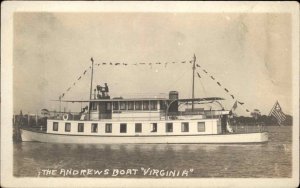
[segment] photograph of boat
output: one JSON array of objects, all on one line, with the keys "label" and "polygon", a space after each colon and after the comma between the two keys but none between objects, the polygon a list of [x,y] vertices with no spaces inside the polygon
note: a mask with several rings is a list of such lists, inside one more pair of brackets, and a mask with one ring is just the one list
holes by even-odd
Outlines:
[{"label": "photograph of boat", "polygon": [[34,6],[29,6],[28,2],[15,2],[3,9],[4,29],[2,54],[6,57],[1,64],[1,92],[1,153],[1,173],[3,177],[2,187],[44,187],[223,187],[242,186],[265,187],[294,186],[298,180],[299,111],[299,64],[297,40],[299,23],[294,23],[299,17],[296,8],[292,8],[292,3],[273,3],[276,8],[269,10],[270,5],[263,3],[244,5],[238,3],[228,7],[225,3],[175,2],[114,2],[67,2],[36,2]]},{"label": "photograph of boat", "polygon": [[[164,143],[168,144],[175,143],[256,143],[263,143],[268,141],[268,133],[262,129],[261,125],[255,132],[234,132],[229,123],[229,117],[232,112],[223,108],[221,101],[225,99],[217,97],[180,99],[178,91],[169,91],[169,98],[133,98],[129,99],[121,98],[110,98],[108,91],[109,89],[107,84],[103,87],[99,85],[93,90],[93,71],[94,61],[92,57],[92,66],[90,100],[59,100],[59,102],[82,103],[88,103],[87,108],[80,110],[83,112],[73,113],[65,113],[60,111],[48,119],[45,131],[36,131],[21,129],[21,133],[22,141],[32,141],[62,143],[97,143],[101,144],[128,143]],[[195,108],[195,105],[217,103],[220,109],[214,110],[215,109],[204,110],[204,108]],[[192,88],[194,97],[194,81],[196,65],[195,66],[196,56],[194,56],[194,60],[192,68],[193,78],[193,83]],[[184,111],[179,111],[179,107],[184,107]]]}]

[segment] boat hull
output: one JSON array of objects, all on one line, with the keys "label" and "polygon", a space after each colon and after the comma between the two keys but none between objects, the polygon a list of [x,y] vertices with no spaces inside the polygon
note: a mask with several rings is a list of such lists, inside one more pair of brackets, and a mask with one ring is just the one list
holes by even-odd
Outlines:
[{"label": "boat hull", "polygon": [[66,143],[99,144],[109,144],[132,143],[136,144],[139,143],[145,144],[147,143],[151,144],[155,143],[168,144],[173,144],[177,143],[184,144],[188,143],[201,144],[222,144],[245,143],[263,143],[268,141],[268,132],[256,133],[228,134],[221,134],[199,135],[167,135],[145,136],[110,136],[88,135],[74,135],[56,134],[36,132],[21,129],[22,141],[34,141],[38,142],[61,143]]}]

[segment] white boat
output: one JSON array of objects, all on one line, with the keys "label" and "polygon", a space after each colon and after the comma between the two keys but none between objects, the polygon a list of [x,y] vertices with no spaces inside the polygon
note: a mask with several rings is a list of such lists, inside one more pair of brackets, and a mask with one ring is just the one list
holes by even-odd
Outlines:
[{"label": "white boat", "polygon": [[[110,98],[107,84],[105,87],[97,86],[92,94],[92,83],[91,86],[90,99],[86,100],[60,100],[60,102],[83,103],[87,103],[89,107],[83,109],[78,113],[65,113],[59,112],[47,120],[46,130],[42,131],[37,131],[21,129],[22,141],[30,141],[60,143],[86,143],[109,144],[132,143],[188,143],[199,144],[203,143],[208,144],[245,143],[263,143],[268,141],[268,133],[263,131],[251,132],[236,132],[230,127],[229,122],[230,111],[224,109],[221,103],[223,99],[218,97],[200,98],[180,99],[178,91],[169,91],[169,98]],[[220,109],[211,110],[198,107],[208,103],[214,103],[219,104]]]}]

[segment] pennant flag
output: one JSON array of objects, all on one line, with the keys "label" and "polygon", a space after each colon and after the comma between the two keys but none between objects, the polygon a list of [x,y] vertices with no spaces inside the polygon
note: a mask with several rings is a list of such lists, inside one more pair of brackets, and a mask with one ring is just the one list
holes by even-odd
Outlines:
[{"label": "pennant flag", "polygon": [[85,75],[87,71],[86,69],[83,74]]},{"label": "pennant flag", "polygon": [[192,63],[192,61],[188,61],[190,62],[191,65]]},{"label": "pennant flag", "polygon": [[114,65],[111,63],[110,61],[110,65]]},{"label": "pennant flag", "polygon": [[73,85],[75,86],[76,83],[74,81]]},{"label": "pennant flag", "polygon": [[269,116],[273,116],[277,121],[280,125],[286,120],[286,115],[283,113],[281,108],[278,102],[279,101],[277,101],[271,110]]},{"label": "pennant flag", "polygon": [[198,64],[196,64],[197,67],[202,67]]},{"label": "pennant flag", "polygon": [[239,104],[242,105],[245,103],[238,101]]},{"label": "pennant flag", "polygon": [[115,65],[120,65],[120,63],[115,63]]},{"label": "pennant flag", "polygon": [[225,91],[228,92],[230,92],[226,89],[228,88],[224,88]]},{"label": "pennant flag", "polygon": [[172,62],[174,64],[177,62]]},{"label": "pennant flag", "polygon": [[91,61],[94,62],[93,56],[92,58],[91,56]]},{"label": "pennant flag", "polygon": [[183,63],[187,63],[184,61],[180,62]]},{"label": "pennant flag", "polygon": [[206,73],[209,73],[204,69],[202,70]]},{"label": "pennant flag", "polygon": [[249,112],[248,108],[247,110],[246,108],[246,112]]},{"label": "pennant flag", "polygon": [[236,100],[232,108],[233,112],[237,107],[237,102]]},{"label": "pennant flag", "polygon": [[122,63],[126,66],[128,65],[126,63]]},{"label": "pennant flag", "polygon": [[234,95],[232,95],[231,96],[234,100]]},{"label": "pennant flag", "polygon": [[81,79],[81,75],[78,79],[79,81]]},{"label": "pennant flag", "polygon": [[216,83],[220,86],[222,85],[218,82]]},{"label": "pennant flag", "polygon": [[216,79],[212,76],[209,76],[214,80]]},{"label": "pennant flag", "polygon": [[198,77],[201,78],[200,74],[197,72]]},{"label": "pennant flag", "polygon": [[70,87],[66,90],[68,91],[72,88]]},{"label": "pennant flag", "polygon": [[96,64],[99,66],[100,64],[101,63]]},{"label": "pennant flag", "polygon": [[63,92],[62,97],[64,97],[65,93],[64,94]]},{"label": "pennant flag", "polygon": [[102,65],[106,65],[105,61],[103,64],[102,62]]},{"label": "pennant flag", "polygon": [[136,65],[137,65],[137,63],[133,64]]},{"label": "pennant flag", "polygon": [[152,65],[152,63],[149,63],[149,65]]}]

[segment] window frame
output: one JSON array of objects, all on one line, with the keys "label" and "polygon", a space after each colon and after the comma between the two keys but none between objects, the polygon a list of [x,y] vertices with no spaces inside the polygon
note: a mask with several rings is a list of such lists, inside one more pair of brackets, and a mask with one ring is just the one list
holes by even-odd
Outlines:
[{"label": "window frame", "polygon": [[[151,129],[152,134],[153,133],[155,133],[159,130],[158,129],[157,123],[151,123],[152,128],[151,126],[152,131]],[[154,125],[155,125],[156,126],[154,126]],[[155,130],[154,128],[155,127]]]},{"label": "window frame", "polygon": [[[98,123],[92,123],[91,126],[91,133],[98,133]],[[94,129],[93,130],[94,126],[96,126],[96,131],[93,131]]]},{"label": "window frame", "polygon": [[106,123],[105,126],[105,133],[112,133],[112,123]]},{"label": "window frame", "polygon": [[[80,132],[84,132],[84,123],[78,123],[78,127],[77,131]],[[82,130],[79,128],[82,127]]]},{"label": "window frame", "polygon": [[[173,131],[173,123],[169,122],[167,123],[166,124],[166,132],[168,133],[172,133]],[[169,127],[171,124],[171,129],[169,129]]]},{"label": "window frame", "polygon": [[59,123],[57,122],[53,122],[52,130],[54,131],[58,131],[58,127]]},{"label": "window frame", "polygon": [[142,110],[145,111],[149,111],[150,107],[150,102],[148,101],[142,101]]},{"label": "window frame", "polygon": [[[197,122],[197,131],[200,132],[205,132],[206,130],[205,122]],[[199,125],[203,125],[203,128],[201,130],[199,129]]]},{"label": "window frame", "polygon": [[[131,111],[131,110],[135,110],[135,102],[133,101],[128,101],[127,108],[127,109]],[[128,108],[130,107],[130,104],[132,104],[132,108]]]},{"label": "window frame", "polygon": [[[135,101],[135,110],[143,110],[143,105],[142,101]],[[141,106],[138,105],[139,103],[140,105]]]},{"label": "window frame", "polygon": [[[120,101],[119,106],[119,110],[127,110],[127,101]],[[123,103],[125,108],[122,108],[122,105]]]},{"label": "window frame", "polygon": [[[189,122],[181,122],[181,132],[189,132]],[[188,126],[186,127],[186,126]],[[187,128],[187,129],[186,129]]]},{"label": "window frame", "polygon": [[157,105],[158,107],[157,102],[158,101],[150,101],[150,106],[149,104],[150,107],[148,108],[152,111],[156,111],[157,109]]},{"label": "window frame", "polygon": [[[70,122],[66,122],[65,125],[65,132],[71,132],[71,123]],[[69,130],[67,130],[67,124],[69,126]]]},{"label": "window frame", "polygon": [[[142,123],[135,123],[135,133],[142,133]],[[138,129],[140,130],[137,130]]]},{"label": "window frame", "polygon": [[[127,133],[127,123],[120,123],[120,133]],[[124,128],[125,127],[124,131],[122,128]]]}]

